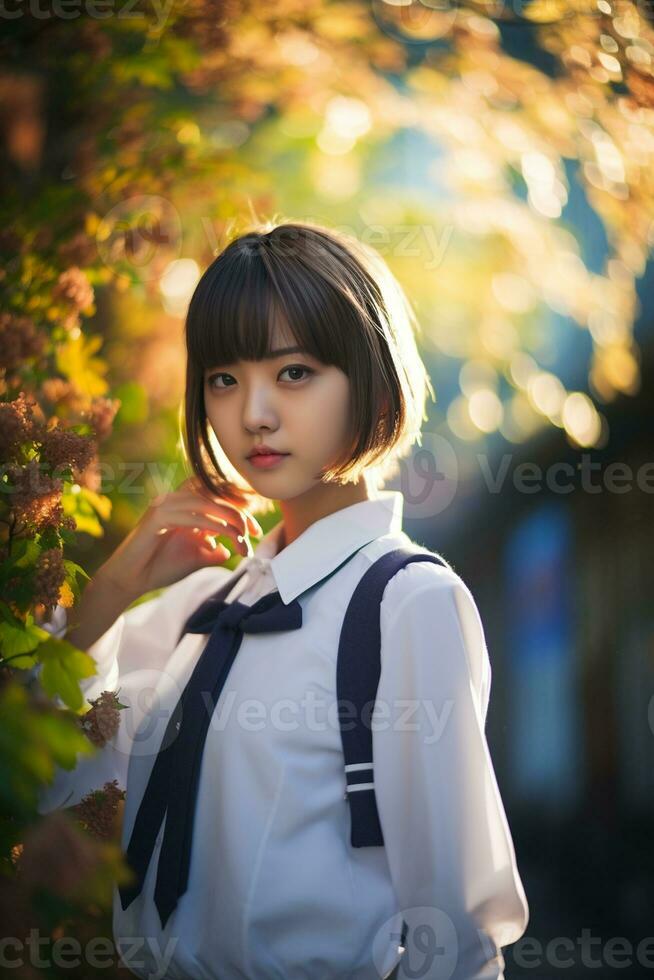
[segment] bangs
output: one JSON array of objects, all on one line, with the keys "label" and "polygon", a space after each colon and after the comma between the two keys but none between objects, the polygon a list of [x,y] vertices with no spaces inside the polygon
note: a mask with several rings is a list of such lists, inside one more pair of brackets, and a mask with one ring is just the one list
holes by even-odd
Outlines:
[{"label": "bangs", "polygon": [[241,239],[231,245],[208,267],[198,284],[189,305],[186,321],[186,342],[189,361],[201,372],[215,365],[231,364],[243,360],[262,360],[271,354],[274,327],[278,326],[289,344],[295,344],[325,364],[335,364],[347,373],[348,358],[345,346],[339,343],[340,331],[334,331],[334,323],[357,325],[352,308],[330,283],[290,257],[275,254],[256,243]]}]

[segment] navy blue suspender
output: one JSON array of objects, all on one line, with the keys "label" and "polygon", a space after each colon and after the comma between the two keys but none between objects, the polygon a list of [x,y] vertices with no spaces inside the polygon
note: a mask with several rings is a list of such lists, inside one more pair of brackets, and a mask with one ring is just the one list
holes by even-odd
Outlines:
[{"label": "navy blue suspender", "polygon": [[[356,587],[345,614],[339,641],[336,681],[340,731],[344,754],[346,788],[345,799],[349,800],[351,821],[351,844],[355,847],[384,845],[374,789],[374,773],[372,729],[370,725],[381,672],[381,604],[386,585],[399,570],[414,561],[427,561],[450,567],[444,559],[431,553],[399,548],[384,554],[368,569]],[[403,920],[398,949],[405,949],[408,935],[408,924]],[[371,710],[365,714],[366,706]]]},{"label": "navy blue suspender", "polygon": [[368,569],[355,589],[345,615],[339,641],[336,682],[340,729],[344,755],[346,786],[345,796],[349,800],[351,817],[351,844],[355,847],[383,845],[384,841],[374,791],[373,733],[370,722],[377,692],[381,669],[381,637],[380,608],[386,585],[399,570],[414,561],[429,561],[449,567],[445,560],[431,553],[399,548],[384,554]]}]

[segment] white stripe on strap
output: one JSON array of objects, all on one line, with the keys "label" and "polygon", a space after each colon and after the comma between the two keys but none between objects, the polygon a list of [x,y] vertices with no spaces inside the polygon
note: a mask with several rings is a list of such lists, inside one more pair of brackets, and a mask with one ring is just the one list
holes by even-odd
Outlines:
[{"label": "white stripe on strap", "polygon": [[358,763],[354,764],[345,765],[345,771],[358,771],[368,769],[374,769],[374,763]]},{"label": "white stripe on strap", "polygon": [[364,783],[349,785],[346,790],[346,792],[352,792],[361,790],[365,790],[374,788],[374,782]]}]

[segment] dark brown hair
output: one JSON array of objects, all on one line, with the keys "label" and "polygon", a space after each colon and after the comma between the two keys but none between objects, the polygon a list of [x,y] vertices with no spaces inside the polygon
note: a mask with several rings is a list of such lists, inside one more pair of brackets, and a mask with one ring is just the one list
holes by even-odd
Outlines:
[{"label": "dark brown hair", "polygon": [[309,222],[294,221],[281,224],[257,224],[229,242],[202,275],[191,298],[186,319],[187,374],[182,435],[186,458],[193,472],[211,492],[257,512],[271,510],[275,504],[256,493],[236,475],[225,475],[230,463],[218,461],[221,450],[205,415],[204,376],[206,369],[219,364],[261,359],[271,348],[271,327],[276,320],[287,326],[295,342],[326,365],[337,365],[350,379],[352,412],[349,445],[343,457],[322,473],[323,480],[343,483],[357,479],[364,469],[378,487],[398,471],[398,461],[420,437],[427,393],[435,396],[414,339],[419,325],[401,288],[380,255],[351,236]]}]

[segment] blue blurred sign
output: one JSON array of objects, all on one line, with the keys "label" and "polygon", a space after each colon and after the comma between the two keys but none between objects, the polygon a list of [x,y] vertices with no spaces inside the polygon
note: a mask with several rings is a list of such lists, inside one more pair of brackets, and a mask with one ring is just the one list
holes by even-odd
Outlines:
[{"label": "blue blurred sign", "polygon": [[513,716],[510,722],[510,769],[513,793],[517,798],[560,811],[574,804],[580,792],[580,748],[576,667],[572,616],[574,583],[571,578],[569,562],[573,532],[568,512],[563,501],[542,504],[515,527],[507,543],[504,566],[509,652],[508,662],[511,691],[510,703]]}]

